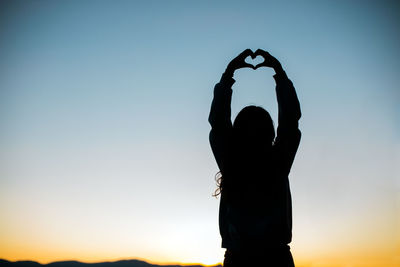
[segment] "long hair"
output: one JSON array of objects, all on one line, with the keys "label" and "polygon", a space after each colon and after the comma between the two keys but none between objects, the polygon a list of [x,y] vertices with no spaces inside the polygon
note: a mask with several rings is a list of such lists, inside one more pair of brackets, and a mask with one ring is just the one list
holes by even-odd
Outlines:
[{"label": "long hair", "polygon": [[[242,161],[245,160],[245,156],[251,155],[254,157],[260,156],[262,152],[255,152],[258,151],[267,151],[272,147],[275,137],[275,130],[273,121],[269,113],[264,108],[257,106],[251,105],[243,108],[236,117],[233,124],[233,139],[231,144],[235,149],[231,149],[230,153],[235,153],[238,158]],[[224,177],[220,171],[215,176],[217,188],[212,196],[216,197],[221,194],[226,187],[226,183]]]}]

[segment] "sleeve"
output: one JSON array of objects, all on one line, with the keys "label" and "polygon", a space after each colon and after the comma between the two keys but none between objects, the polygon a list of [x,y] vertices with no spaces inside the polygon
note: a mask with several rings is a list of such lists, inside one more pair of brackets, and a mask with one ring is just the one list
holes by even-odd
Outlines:
[{"label": "sleeve", "polygon": [[214,95],[208,120],[211,126],[211,129],[209,137],[211,147],[218,166],[221,172],[224,173],[225,167],[227,165],[229,154],[229,144],[231,139],[232,133],[231,110],[232,89],[231,88],[235,81],[232,77],[225,74],[222,77],[220,82],[214,87]]},{"label": "sleeve", "polygon": [[294,87],[292,83],[288,78],[285,72],[274,75],[276,83],[276,92],[278,104],[278,124],[277,135],[274,146],[277,151],[278,157],[282,170],[285,175],[289,174],[292,165],[301,139],[301,133],[298,127],[298,121],[301,116],[300,104]]}]

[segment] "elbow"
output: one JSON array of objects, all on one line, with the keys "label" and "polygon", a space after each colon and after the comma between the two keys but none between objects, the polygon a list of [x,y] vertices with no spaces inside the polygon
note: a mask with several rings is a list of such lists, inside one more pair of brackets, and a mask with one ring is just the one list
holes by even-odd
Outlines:
[{"label": "elbow", "polygon": [[214,125],[215,118],[214,117],[212,114],[213,113],[210,113],[208,119],[209,124],[212,126]]},{"label": "elbow", "polygon": [[296,108],[297,106],[296,111],[297,115],[296,113],[297,120],[301,120],[300,119],[302,116],[302,114],[299,101],[297,99]]}]

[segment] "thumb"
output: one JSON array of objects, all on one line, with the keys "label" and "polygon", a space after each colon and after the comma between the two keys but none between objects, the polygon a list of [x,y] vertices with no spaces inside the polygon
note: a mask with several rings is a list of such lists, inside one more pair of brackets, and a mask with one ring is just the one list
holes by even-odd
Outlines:
[{"label": "thumb", "polygon": [[267,67],[265,63],[265,62],[261,63],[260,63],[255,66],[254,69],[256,69],[260,67],[264,67],[263,66]]},{"label": "thumb", "polygon": [[245,63],[241,64],[240,68],[247,68],[245,67],[249,68],[254,69],[254,65],[244,62]]}]

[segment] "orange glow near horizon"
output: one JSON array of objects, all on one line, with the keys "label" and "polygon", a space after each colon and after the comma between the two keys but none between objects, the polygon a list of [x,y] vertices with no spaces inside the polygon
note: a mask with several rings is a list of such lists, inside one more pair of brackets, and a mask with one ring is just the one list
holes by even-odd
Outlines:
[{"label": "orange glow near horizon", "polygon": [[[395,255],[387,255],[375,257],[367,256],[364,255],[360,258],[342,258],[340,257],[336,258],[332,256],[331,259],[322,259],[306,260],[299,258],[294,259],[296,267],[380,267],[384,266],[387,267],[398,267],[400,263],[400,258]],[[119,257],[111,258],[92,257],[80,258],[76,258],[74,257],[70,258],[58,257],[54,255],[46,258],[46,257],[40,259],[35,257],[28,258],[26,257],[18,257],[17,255],[14,257],[0,257],[2,259],[10,261],[35,261],[44,264],[60,261],[77,261],[86,263],[113,262],[123,260],[137,260],[144,261],[151,264],[164,265],[179,265],[186,266],[193,265],[214,266],[220,264],[222,265],[222,262],[209,263],[207,264],[203,262],[183,262],[173,261],[151,260],[144,258],[136,257],[132,258],[128,257],[124,258]]]},{"label": "orange glow near horizon", "polygon": [[[223,249],[219,249],[218,253],[209,256],[210,251],[200,249],[194,250],[186,250],[190,247],[195,246],[195,242],[188,244],[186,240],[195,240],[196,236],[192,238],[185,236],[207,223],[201,222],[196,225],[192,225],[188,222],[180,227],[176,228],[164,237],[153,235],[144,235],[140,238],[126,235],[129,228],[116,228],[106,235],[94,227],[69,228],[64,225],[54,226],[64,221],[50,221],[54,216],[41,218],[33,213],[31,218],[28,213],[23,215],[14,212],[14,218],[9,214],[10,221],[4,220],[0,222],[0,258],[12,261],[25,260],[35,261],[44,264],[56,261],[64,261],[73,260],[90,263],[134,259],[138,259],[154,264],[180,264],[189,265],[195,262],[211,266],[220,263],[223,259]],[[299,223],[295,225],[293,240],[291,246],[294,259],[297,267],[398,267],[400,262],[400,245],[396,225],[396,214],[387,213],[387,217],[373,220],[366,215],[364,224],[348,223],[332,220],[330,225],[317,224],[312,227]],[[221,242],[218,234],[207,231],[207,235],[213,237],[205,242],[204,247]],[[350,222],[357,222],[356,218],[348,218]],[[198,251],[204,251],[202,255],[198,255]],[[12,221],[20,223],[11,224]],[[374,213],[373,209],[368,211]]]},{"label": "orange glow near horizon", "polygon": [[[123,257],[108,252],[108,256],[104,256],[106,253],[97,253],[86,251],[79,253],[76,251],[70,250],[58,251],[54,248],[49,248],[45,249],[44,247],[38,248],[22,246],[7,247],[2,244],[0,246],[0,259],[12,261],[22,261],[26,260],[38,262],[42,264],[46,264],[57,261],[78,261],[87,263],[106,262],[112,262],[122,260],[129,260],[134,259],[144,261],[151,264],[168,265],[174,265],[179,264],[185,266],[199,264],[206,266],[213,266],[221,263],[223,259],[217,260],[194,262],[187,261],[182,262],[150,255],[146,257],[129,256]],[[388,267],[397,267],[400,263],[399,251],[396,248],[391,251],[383,251],[357,252],[336,252],[329,255],[318,255],[314,256],[298,254],[294,248],[292,250],[295,261],[296,267],[379,267],[383,266]]]}]

